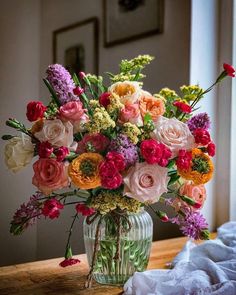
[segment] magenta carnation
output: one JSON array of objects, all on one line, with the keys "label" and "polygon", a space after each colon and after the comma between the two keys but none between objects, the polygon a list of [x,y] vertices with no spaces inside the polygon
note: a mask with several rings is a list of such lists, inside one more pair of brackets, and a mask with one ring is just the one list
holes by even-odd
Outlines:
[{"label": "magenta carnation", "polygon": [[60,210],[64,208],[64,205],[60,203],[57,199],[49,199],[44,202],[44,205],[42,209],[42,213],[45,217],[49,217],[51,219],[58,218],[60,214]]}]

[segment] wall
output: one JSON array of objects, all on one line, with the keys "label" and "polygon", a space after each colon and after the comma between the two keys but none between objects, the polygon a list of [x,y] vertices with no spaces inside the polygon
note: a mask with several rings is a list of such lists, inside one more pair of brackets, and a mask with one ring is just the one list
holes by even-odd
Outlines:
[{"label": "wall", "polygon": [[[122,58],[132,58],[139,54],[150,54],[156,57],[155,61],[148,67],[146,73],[148,77],[145,82],[145,88],[151,91],[157,91],[163,87],[167,86],[174,89],[178,89],[178,87],[189,82],[189,63],[190,41],[190,1],[186,0],[165,0],[164,33],[135,41],[130,43],[118,45],[107,49],[103,47],[103,20],[102,1],[87,0],[85,6],[85,1],[79,0],[72,0],[68,1],[60,0],[42,0],[41,63],[41,76],[43,77],[48,64],[52,63],[52,32],[57,29],[91,17],[96,16],[100,18],[99,41],[99,63],[100,75],[107,71],[113,72],[117,72],[118,68],[117,65]],[[38,225],[37,258],[42,259],[48,257],[52,257],[61,256],[64,250],[67,235],[66,231],[71,221],[69,217],[73,215],[73,210],[68,209],[56,222],[46,221],[42,220]],[[155,217],[155,229],[154,238],[157,239],[178,235],[178,231],[174,225],[160,224]],[[81,225],[82,221],[80,221],[80,225],[76,227],[73,241],[74,253],[84,251],[83,248]],[[40,98],[48,98],[47,91],[42,86]]]},{"label": "wall", "polygon": [[[39,91],[39,81],[38,77],[39,71],[39,40],[40,18],[40,1],[22,0],[10,0],[8,1],[1,1],[0,22],[0,95],[1,102],[0,113],[0,134],[9,134],[13,131],[3,125],[9,115],[25,122],[25,107],[28,100],[37,98]],[[32,228],[21,237],[14,237],[9,234],[9,225],[14,211],[19,207],[22,202],[26,201],[34,190],[31,184],[32,171],[30,166],[23,171],[14,175],[5,167],[3,156],[3,150],[4,142],[0,139],[0,165],[1,169],[0,190],[0,265],[10,264],[25,261],[30,261],[36,259],[36,227]]]}]

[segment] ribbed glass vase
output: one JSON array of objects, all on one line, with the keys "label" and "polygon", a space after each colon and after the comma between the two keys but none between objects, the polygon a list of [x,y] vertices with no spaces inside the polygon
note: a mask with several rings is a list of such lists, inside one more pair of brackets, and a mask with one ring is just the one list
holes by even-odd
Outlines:
[{"label": "ribbed glass vase", "polygon": [[[121,218],[121,225],[119,243],[119,257],[117,257],[117,223],[116,223],[113,215],[107,215],[101,220],[99,230],[97,252],[93,270],[93,278],[100,284],[123,285],[134,272],[138,271],[140,272],[146,270],[149,259],[153,233],[153,224],[151,216],[143,209],[140,213],[134,214],[128,214],[126,218]],[[98,218],[89,225],[85,219],[83,228],[84,230],[84,239],[87,256],[89,264],[91,267],[93,258],[95,239],[99,219]]]}]

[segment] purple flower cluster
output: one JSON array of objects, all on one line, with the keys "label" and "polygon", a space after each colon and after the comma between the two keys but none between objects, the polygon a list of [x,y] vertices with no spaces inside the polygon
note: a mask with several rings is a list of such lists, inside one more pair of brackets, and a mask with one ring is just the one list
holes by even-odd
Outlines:
[{"label": "purple flower cluster", "polygon": [[13,217],[13,219],[11,223],[11,232],[14,234],[19,234],[24,230],[35,223],[36,219],[39,218],[42,213],[41,210],[41,205],[40,201],[39,201],[43,194],[39,193],[35,193],[37,194],[31,196],[29,201],[27,203],[23,203],[20,207],[15,213]]},{"label": "purple flower cluster", "polygon": [[190,119],[187,122],[187,124],[191,132],[192,132],[198,128],[201,128],[207,130],[210,128],[210,118],[207,113],[200,113],[194,116]]},{"label": "purple flower cluster", "polygon": [[138,162],[138,151],[136,145],[134,145],[126,135],[120,134],[117,138],[112,140],[109,146],[109,150],[112,151],[116,151],[123,155],[125,159],[127,166],[133,165],[137,160]]},{"label": "purple flower cluster", "polygon": [[183,233],[183,234],[196,240],[202,238],[203,231],[207,229],[208,225],[205,219],[202,214],[198,211],[192,211],[191,209],[187,208],[185,208],[184,213],[185,216],[184,217],[182,221],[181,219],[180,225],[180,229]]},{"label": "purple flower cluster", "polygon": [[46,72],[47,74],[47,79],[50,83],[55,91],[61,104],[64,104],[70,101],[79,99],[78,98],[78,97],[74,95],[73,90],[75,87],[75,85],[72,79],[70,74],[62,65],[58,64],[54,64],[49,66]]}]

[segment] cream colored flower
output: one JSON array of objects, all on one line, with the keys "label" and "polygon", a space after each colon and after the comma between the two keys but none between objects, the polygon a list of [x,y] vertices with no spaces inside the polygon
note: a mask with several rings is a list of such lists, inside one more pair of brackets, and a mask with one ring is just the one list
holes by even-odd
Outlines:
[{"label": "cream colored flower", "polygon": [[155,124],[155,128],[152,134],[152,138],[153,138],[169,147],[172,152],[172,155],[175,156],[177,155],[180,149],[184,149],[188,150],[193,148],[196,146],[194,138],[186,124],[180,121],[175,118],[171,118],[171,119],[160,116]]},{"label": "cream colored flower", "polygon": [[17,172],[23,168],[28,164],[30,163],[33,157],[34,153],[34,146],[31,141],[30,137],[24,134],[23,133],[21,137],[13,137],[13,138],[9,140],[5,147],[5,162],[7,166],[11,171],[16,172]]},{"label": "cream colored flower", "polygon": [[134,103],[138,101],[141,94],[141,89],[139,83],[134,81],[125,81],[123,82],[117,82],[113,84],[109,87],[108,92],[111,92],[112,95],[118,95],[122,104],[131,103],[133,104]]},{"label": "cream colored flower", "polygon": [[69,147],[72,145],[73,141],[73,126],[70,121],[66,122],[63,122],[59,119],[55,119],[53,120],[46,120],[43,122],[43,126],[41,130],[40,131],[35,133],[35,137],[41,141],[46,141],[50,142],[53,146],[57,147],[66,146],[64,147]]}]

